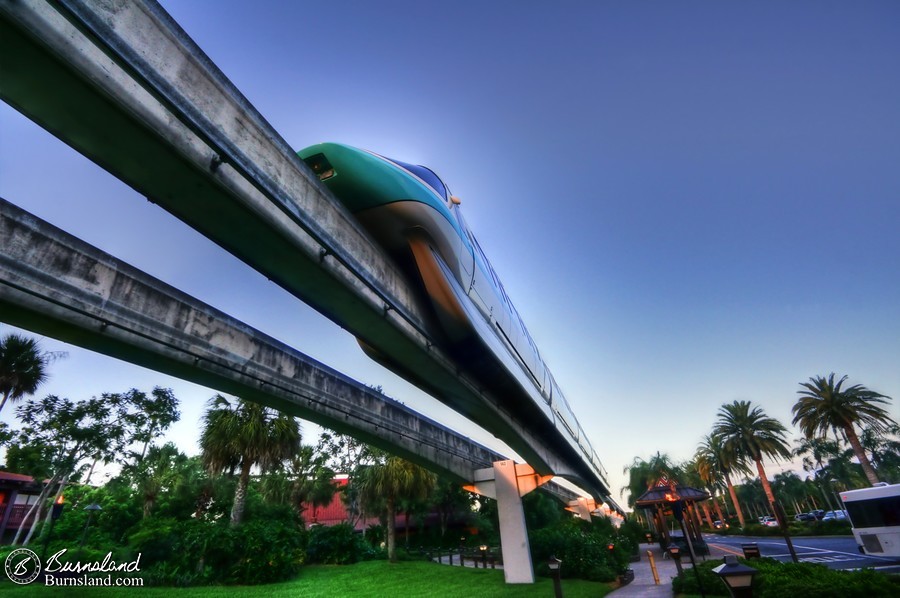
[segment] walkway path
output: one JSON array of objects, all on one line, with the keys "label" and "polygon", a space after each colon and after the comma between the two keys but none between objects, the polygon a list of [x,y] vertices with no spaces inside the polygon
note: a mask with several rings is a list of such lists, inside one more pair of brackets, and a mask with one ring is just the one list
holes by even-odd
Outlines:
[{"label": "walkway path", "polygon": [[[610,593],[613,598],[627,598],[631,597],[640,598],[669,598],[673,595],[672,588],[672,580],[677,574],[677,567],[673,559],[664,558],[663,552],[658,544],[641,544],[640,549],[641,561],[629,564],[634,573],[634,581]],[[655,583],[647,553],[649,550],[652,554],[656,565],[659,578],[659,585]],[[706,560],[713,559],[721,560],[725,553],[711,546],[711,555],[705,557]],[[690,557],[682,558],[682,567],[687,570],[691,568]],[[697,556],[702,561],[704,557]]]}]

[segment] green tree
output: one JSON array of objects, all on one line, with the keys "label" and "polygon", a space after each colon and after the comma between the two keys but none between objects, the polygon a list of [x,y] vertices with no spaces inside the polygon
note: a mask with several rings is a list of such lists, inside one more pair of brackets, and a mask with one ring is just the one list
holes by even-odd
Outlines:
[{"label": "green tree", "polygon": [[676,480],[681,476],[681,471],[671,460],[668,455],[657,452],[657,454],[646,461],[639,457],[635,457],[632,463],[623,468],[623,473],[628,474],[628,485],[621,489],[620,495],[624,495],[625,491],[630,492],[627,502],[630,507],[634,507],[636,500],[654,485],[663,477],[672,480]]},{"label": "green tree", "polygon": [[741,527],[745,527],[745,520],[731,476],[735,474],[750,474],[744,458],[732,447],[726,447],[720,438],[714,434],[705,436],[698,447],[696,455],[699,460],[699,466],[706,477],[719,476],[724,480]]},{"label": "green tree", "polygon": [[860,436],[862,446],[871,456],[872,463],[883,479],[891,484],[900,482],[900,425],[892,424],[887,435],[881,434],[869,428],[865,428]]},{"label": "green tree", "polygon": [[[17,407],[17,416],[23,427],[18,433],[16,444],[22,447],[22,455],[39,454],[43,456],[45,475],[50,476],[28,516],[37,509],[32,532],[44,515],[41,508],[51,491],[55,490],[58,497],[69,479],[86,459],[98,458],[109,463],[124,455],[127,448],[134,443],[146,426],[149,413],[160,411],[155,398],[133,388],[125,393],[105,393],[98,398],[77,402],[51,395],[39,400],[33,400]],[[23,530],[21,526],[14,540],[16,544]],[[24,540],[25,545],[31,540],[31,530]],[[174,406],[167,402],[161,410],[170,409]]]},{"label": "green tree", "polygon": [[202,462],[212,475],[226,471],[232,474],[236,468],[239,472],[230,519],[231,526],[239,526],[242,520],[251,470],[255,465],[265,472],[295,455],[299,451],[301,438],[299,424],[295,418],[253,402],[236,399],[233,404],[220,394],[210,399],[208,408],[203,417],[204,424],[200,440]]},{"label": "green tree", "polygon": [[792,423],[799,426],[802,432],[807,438],[824,437],[829,430],[839,432],[850,445],[870,484],[873,485],[880,480],[861,443],[856,428],[867,429],[883,435],[889,432],[891,424],[897,424],[880,405],[888,404],[892,398],[870,390],[859,384],[844,388],[844,383],[847,379],[846,374],[835,383],[835,374],[831,373],[828,377],[811,377],[808,382],[801,383],[800,397],[792,408],[794,416]]},{"label": "green tree", "polygon": [[832,504],[833,489],[830,484],[832,475],[826,470],[830,459],[838,457],[841,451],[838,441],[825,438],[808,438],[802,437],[798,442],[793,454],[802,458],[803,471],[812,472],[815,482],[819,487],[822,496],[830,511],[836,509]]},{"label": "green tree", "polygon": [[396,535],[395,516],[401,500],[420,500],[427,497],[436,484],[436,475],[417,465],[399,457],[389,455],[383,464],[363,466],[357,473],[356,477],[363,500],[367,504],[373,505],[383,501],[387,525],[387,542],[389,562],[396,562]]},{"label": "green tree", "polygon": [[177,449],[173,443],[169,442],[161,446],[152,446],[143,458],[136,464],[130,467],[132,479],[136,488],[137,493],[143,505],[143,518],[148,518],[161,497],[174,491],[183,478],[188,462],[188,457]]},{"label": "green tree", "polygon": [[764,457],[789,459],[791,454],[786,438],[787,430],[778,420],[768,417],[760,407],[753,407],[749,401],[736,401],[724,405],[719,409],[717,422],[712,433],[720,439],[725,450],[730,451],[737,456],[745,456],[755,463],[761,484],[770,505],[775,509],[776,501],[762,462]]},{"label": "green tree", "polygon": [[0,403],[0,412],[8,400],[13,402],[26,396],[34,394],[39,386],[46,381],[48,375],[47,371],[49,363],[62,354],[56,353],[50,353],[42,350],[37,340],[13,333],[0,338],[0,392],[2,396]]}]

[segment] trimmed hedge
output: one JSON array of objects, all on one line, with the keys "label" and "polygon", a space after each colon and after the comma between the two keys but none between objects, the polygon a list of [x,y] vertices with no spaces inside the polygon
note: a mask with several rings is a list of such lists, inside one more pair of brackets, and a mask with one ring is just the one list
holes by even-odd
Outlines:
[{"label": "trimmed hedge", "polygon": [[[761,598],[782,598],[786,596],[793,598],[873,598],[877,596],[900,596],[900,578],[888,576],[870,569],[852,571],[834,570],[820,564],[806,563],[782,563],[774,559],[764,558],[748,561],[739,558],[740,562],[759,571],[753,581],[754,596]],[[723,581],[711,571],[722,561],[708,561],[697,565],[705,593],[710,596],[729,596],[728,591]],[[700,591],[694,572],[690,568],[673,580],[673,592],[699,595]]]}]

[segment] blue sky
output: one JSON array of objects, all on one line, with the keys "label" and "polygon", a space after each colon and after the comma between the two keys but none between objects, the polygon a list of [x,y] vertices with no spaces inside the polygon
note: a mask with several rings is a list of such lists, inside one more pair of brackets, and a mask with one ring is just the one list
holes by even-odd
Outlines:
[{"label": "blue sky", "polygon": [[[787,425],[799,382],[834,371],[892,397],[895,418],[900,392],[900,5],[894,2],[620,2],[249,2],[192,0],[162,4],[291,145],[298,149],[319,141],[339,141],[433,168],[462,200],[465,214],[610,474],[617,494],[625,464],[660,451],[679,459],[689,458],[723,402],[750,399]],[[331,365],[443,421],[455,422],[452,414],[365,358],[347,335],[4,105],[0,107],[0,195],[65,229]],[[186,448],[195,441],[197,419],[211,391],[69,347],[70,358],[57,363],[45,391],[77,397],[157,384],[172,386],[184,402],[185,417],[172,436]]]}]

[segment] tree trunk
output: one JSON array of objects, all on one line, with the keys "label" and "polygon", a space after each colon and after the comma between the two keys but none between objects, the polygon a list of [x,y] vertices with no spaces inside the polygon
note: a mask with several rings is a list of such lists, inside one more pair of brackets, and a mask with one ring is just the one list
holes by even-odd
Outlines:
[{"label": "tree trunk", "polygon": [[702,512],[706,519],[708,527],[713,527],[713,522],[709,508],[708,504],[705,501],[701,503]]},{"label": "tree trunk", "polygon": [[7,390],[4,394],[2,401],[0,401],[0,412],[2,412],[2,410],[6,403],[11,393],[11,390]]},{"label": "tree trunk", "polygon": [[30,539],[33,530],[40,521],[42,512],[41,507],[43,503],[46,499],[51,489],[56,483],[58,479],[58,474],[55,474],[41,490],[38,496],[38,498],[28,511],[19,526],[11,544],[16,545],[24,530],[24,527],[29,518],[35,515],[26,538],[23,542],[23,546],[27,544]]},{"label": "tree trunk", "polygon": [[741,510],[740,505],[737,498],[736,492],[728,474],[725,474],[725,479],[729,492],[731,499],[741,527],[745,527],[744,517]]},{"label": "tree trunk", "polygon": [[234,497],[233,507],[231,512],[230,523],[230,527],[237,527],[241,523],[245,506],[246,498],[246,493],[249,482],[250,471],[251,465],[247,459],[242,462],[241,471]]},{"label": "tree trunk", "polygon": [[395,511],[395,501],[393,497],[389,497],[387,500],[387,546],[389,563],[397,563],[396,554],[396,546]]},{"label": "tree trunk", "polygon": [[718,515],[718,519],[724,524],[726,523],[726,519],[723,515],[719,501],[715,496],[713,502],[716,511]]},{"label": "tree trunk", "polygon": [[851,425],[844,428],[844,432],[866,476],[871,487],[880,481],[869,459],[865,452],[855,431]]}]

